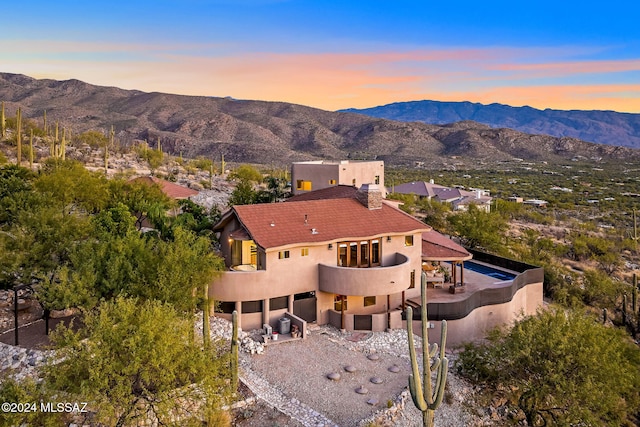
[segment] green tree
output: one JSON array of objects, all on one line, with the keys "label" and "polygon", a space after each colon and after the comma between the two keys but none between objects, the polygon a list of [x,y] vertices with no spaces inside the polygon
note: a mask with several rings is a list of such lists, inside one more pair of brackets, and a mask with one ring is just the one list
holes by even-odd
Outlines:
[{"label": "green tree", "polygon": [[504,242],[504,234],[508,227],[506,220],[500,214],[493,212],[487,212],[478,208],[471,204],[466,212],[459,212],[449,216],[448,219],[454,231],[460,238],[463,244],[472,248],[480,248],[497,253],[502,253],[505,251]]},{"label": "green tree", "polygon": [[236,186],[231,195],[228,202],[229,206],[237,205],[241,205],[252,204],[256,202],[257,194],[252,185],[250,181],[245,180],[241,180]]},{"label": "green tree", "polygon": [[28,410],[18,412],[0,411],[0,425],[7,426],[31,426],[54,427],[65,425],[69,425],[72,421],[71,414],[62,412],[47,412],[41,411],[40,402],[52,402],[56,401],[55,396],[48,392],[42,383],[30,378],[26,378],[20,381],[9,378],[3,378],[0,384],[0,402],[17,403],[29,403]]},{"label": "green tree", "polygon": [[96,149],[105,147],[109,142],[109,138],[102,132],[94,130],[89,130],[75,136],[72,140],[73,143],[77,145],[80,144],[88,144],[91,148]]},{"label": "green tree", "polygon": [[555,309],[540,312],[536,315],[519,321],[508,331],[493,331],[485,344],[468,344],[459,359],[459,368],[462,374],[475,381],[487,384],[491,387],[507,391],[511,400],[524,414],[530,426],[552,425],[557,426],[584,425],[596,426],[631,425],[640,404],[640,351],[622,331],[608,327],[582,312]]},{"label": "green tree", "polygon": [[235,180],[242,181],[246,181],[257,184],[263,181],[263,175],[255,167],[246,164],[242,164],[229,174],[229,178]]},{"label": "green tree", "polygon": [[65,398],[89,402],[91,408],[97,412],[95,421],[109,425],[121,426],[134,424],[151,419],[162,425],[202,425],[202,421],[219,409],[229,396],[225,379],[229,378],[228,363],[228,352],[218,340],[206,352],[192,338],[193,321],[184,318],[171,306],[154,300],[140,301],[120,297],[113,301],[102,303],[98,311],[88,312],[84,318],[84,328],[75,333],[72,329],[57,329],[51,338],[60,357],[45,368],[44,383]]},{"label": "green tree", "polygon": [[149,148],[146,144],[143,144],[137,148],[136,152],[140,158],[148,163],[152,174],[163,164],[164,156],[163,152],[160,150],[154,150]]},{"label": "green tree", "polygon": [[47,160],[44,167],[44,173],[36,180],[35,185],[38,191],[49,196],[54,204],[67,214],[79,212],[95,213],[108,206],[109,200],[108,183],[103,174],[88,171],[80,162],[69,160],[57,160]]},{"label": "green tree", "polygon": [[439,201],[430,200],[424,199],[426,200],[420,200],[418,205],[425,216],[423,221],[435,230],[442,233],[450,233],[450,225],[447,219],[451,212],[451,210],[448,204],[437,202]]}]

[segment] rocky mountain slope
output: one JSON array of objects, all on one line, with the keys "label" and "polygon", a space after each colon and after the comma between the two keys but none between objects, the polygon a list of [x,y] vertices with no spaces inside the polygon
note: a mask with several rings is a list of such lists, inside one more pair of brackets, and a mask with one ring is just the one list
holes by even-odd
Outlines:
[{"label": "rocky mountain slope", "polygon": [[223,153],[228,161],[281,165],[300,160],[362,158],[383,160],[389,164],[412,165],[420,161],[429,166],[445,166],[457,163],[478,164],[520,158],[531,160],[562,161],[579,155],[588,158],[640,159],[640,150],[588,143],[574,138],[532,135],[504,128],[496,129],[474,122],[463,122],[447,125],[432,125],[414,122],[410,123],[374,118],[359,114],[325,111],[296,104],[151,93],[91,85],[77,80],[38,80],[22,75],[0,73],[0,101],[5,101],[8,118],[14,116],[16,108],[21,107],[25,118],[30,118],[40,124],[45,109],[49,124],[58,121],[76,134],[91,129],[107,131],[113,124],[118,139],[127,145],[139,139],[155,143],[159,138],[166,151],[193,157],[200,155],[217,158]]},{"label": "rocky mountain slope", "polygon": [[345,112],[355,112],[373,117],[408,122],[414,121],[435,124],[444,124],[467,120],[471,120],[488,125],[493,128],[509,128],[532,134],[542,134],[560,137],[572,137],[587,141],[612,145],[640,148],[640,114],[621,113],[612,111],[567,111],[547,109],[540,110],[529,107],[513,107],[501,104],[486,105],[467,102],[444,102],[424,100],[424,101],[403,102],[370,108],[341,110]]}]

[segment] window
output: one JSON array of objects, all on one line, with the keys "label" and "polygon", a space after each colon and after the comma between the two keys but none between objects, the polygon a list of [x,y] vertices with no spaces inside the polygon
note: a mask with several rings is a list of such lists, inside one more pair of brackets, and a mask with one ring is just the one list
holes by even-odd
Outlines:
[{"label": "window", "polygon": [[230,314],[236,309],[236,303],[232,301],[230,302],[221,301],[216,304],[215,308],[215,312],[219,313],[223,313]]},{"label": "window", "polygon": [[413,235],[407,235],[409,236],[405,236],[405,246],[413,246]]},{"label": "window", "polygon": [[374,296],[365,296],[364,299],[364,305],[365,307],[375,305],[376,303],[376,297]]},{"label": "window", "polygon": [[312,181],[298,180],[296,182],[296,186],[297,190],[310,191],[312,190]]},{"label": "window", "polygon": [[347,297],[342,295],[335,295],[334,298],[334,310],[338,311],[347,310]]},{"label": "window", "polygon": [[301,256],[308,256],[309,254],[309,248],[302,248],[301,251]]},{"label": "window", "polygon": [[348,242],[340,242],[338,245],[338,266],[345,267],[370,267],[380,265],[380,241],[376,238],[375,240]]},{"label": "window", "polygon": [[374,178],[374,183],[376,184],[380,184],[380,177],[381,176],[377,175]]},{"label": "window", "polygon": [[263,301],[261,300],[256,300],[252,301],[243,301],[242,304],[242,313],[255,313],[262,312],[263,308],[262,305]]},{"label": "window", "polygon": [[380,263],[380,241],[376,239],[371,241],[371,264],[372,266],[381,264]]},{"label": "window", "polygon": [[279,259],[286,259],[290,257],[290,251],[286,250],[287,251],[280,251],[279,254]]},{"label": "window", "polygon": [[369,248],[369,242],[367,241],[363,241],[361,242],[360,243],[360,265],[364,266],[368,266],[369,264],[369,255],[370,257]]},{"label": "window", "polygon": [[283,296],[281,297],[270,298],[269,302],[269,306],[270,310],[288,309],[288,296]]},{"label": "window", "polygon": [[331,179],[330,181],[329,179],[329,183],[330,185],[334,185],[336,184],[336,180],[335,179]]},{"label": "window", "polygon": [[411,289],[415,288],[415,279],[416,273],[415,275],[415,270],[413,270],[411,271],[410,280],[410,284],[409,289]]}]

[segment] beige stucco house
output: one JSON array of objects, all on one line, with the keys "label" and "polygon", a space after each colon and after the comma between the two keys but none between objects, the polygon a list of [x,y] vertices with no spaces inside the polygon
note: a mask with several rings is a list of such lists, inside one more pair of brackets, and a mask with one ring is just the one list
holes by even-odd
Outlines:
[{"label": "beige stucco house", "polygon": [[[320,324],[331,324],[341,329],[382,331],[386,329],[406,327],[403,308],[420,303],[420,278],[423,271],[428,278],[428,314],[434,341],[439,333],[439,323],[445,318],[449,323],[448,345],[453,346],[483,337],[489,328],[513,322],[518,316],[532,314],[542,305],[543,272],[541,268],[481,253],[473,254],[383,199],[379,185],[365,184],[359,189],[349,185],[338,185],[299,194],[282,203],[233,206],[213,228],[220,235],[221,253],[229,269],[211,283],[208,293],[219,303],[216,315],[229,319],[236,309],[242,329],[257,329],[266,324],[276,328],[280,318],[287,316]],[[509,278],[498,278],[469,270],[470,258],[480,263],[512,274]],[[452,280],[447,283],[436,269],[448,269]]]},{"label": "beige stucco house", "polygon": [[220,315],[224,317],[237,309],[243,329],[261,328],[264,324],[275,324],[287,311],[307,321],[315,321],[319,324],[332,323],[344,329],[384,330],[389,326],[388,311],[400,306],[403,297],[419,295],[419,284],[421,268],[422,233],[432,229],[409,215],[384,203],[378,185],[368,184],[353,192],[353,197],[292,201],[280,203],[233,206],[213,229],[220,233],[221,253],[229,270],[210,285],[210,294],[219,304]]},{"label": "beige stucco house", "polygon": [[292,194],[296,195],[340,185],[346,185],[356,187],[370,183],[378,185],[383,197],[387,194],[384,185],[384,161],[352,161],[348,160],[336,161],[321,160],[317,161],[296,162],[292,164],[291,172],[292,176]]}]

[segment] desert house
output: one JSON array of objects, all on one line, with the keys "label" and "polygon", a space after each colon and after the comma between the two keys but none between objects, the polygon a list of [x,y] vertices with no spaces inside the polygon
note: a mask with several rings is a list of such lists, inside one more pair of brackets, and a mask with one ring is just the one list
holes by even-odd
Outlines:
[{"label": "desert house", "polygon": [[[438,335],[437,323],[445,318],[449,323],[449,345],[483,337],[488,329],[511,322],[522,314],[533,314],[542,303],[543,272],[540,268],[481,253],[472,253],[384,199],[381,184],[367,183],[358,186],[336,183],[319,188],[317,175],[307,174],[302,181],[312,183],[310,189],[300,191],[285,202],[232,206],[213,228],[219,234],[220,252],[228,269],[210,284],[209,295],[218,302],[216,315],[229,319],[234,310],[238,312],[242,329],[277,329],[280,319],[289,318],[303,329],[307,322],[330,324],[345,330],[368,330],[377,331],[405,327],[404,309],[409,305],[420,307],[420,279],[424,271],[428,287],[428,317]],[[357,162],[358,166],[369,171],[373,180],[384,182],[383,172],[364,162]],[[303,168],[331,165],[332,171],[337,172],[334,166],[352,164],[340,162],[301,162]]]},{"label": "desert house", "polygon": [[489,212],[492,199],[487,191],[478,189],[473,191],[469,191],[457,188],[452,188],[436,184],[431,179],[429,182],[421,181],[406,183],[394,186],[387,190],[392,193],[411,195],[429,200],[434,200],[442,203],[446,203],[450,204],[453,210],[467,210],[469,205],[474,205],[480,209]]},{"label": "desert house", "polygon": [[379,186],[366,183],[350,197],[295,201],[283,203],[233,206],[213,229],[220,233],[221,251],[229,270],[211,284],[210,293],[216,301],[220,301],[220,311],[226,316],[234,310],[239,311],[242,327],[250,329],[273,323],[287,311],[307,321],[315,321],[321,324],[332,323],[344,329],[384,330],[389,326],[387,311],[400,306],[403,292],[414,289],[421,270],[422,233],[432,229],[428,226],[407,214],[385,204]]},{"label": "desert house", "polygon": [[355,187],[359,187],[363,184],[377,184],[384,198],[386,195],[386,190],[384,186],[384,161],[355,161],[351,160],[333,161],[322,160],[316,161],[294,162],[291,167],[292,185],[292,194],[297,195],[312,191],[319,190],[339,185],[345,185]]}]

